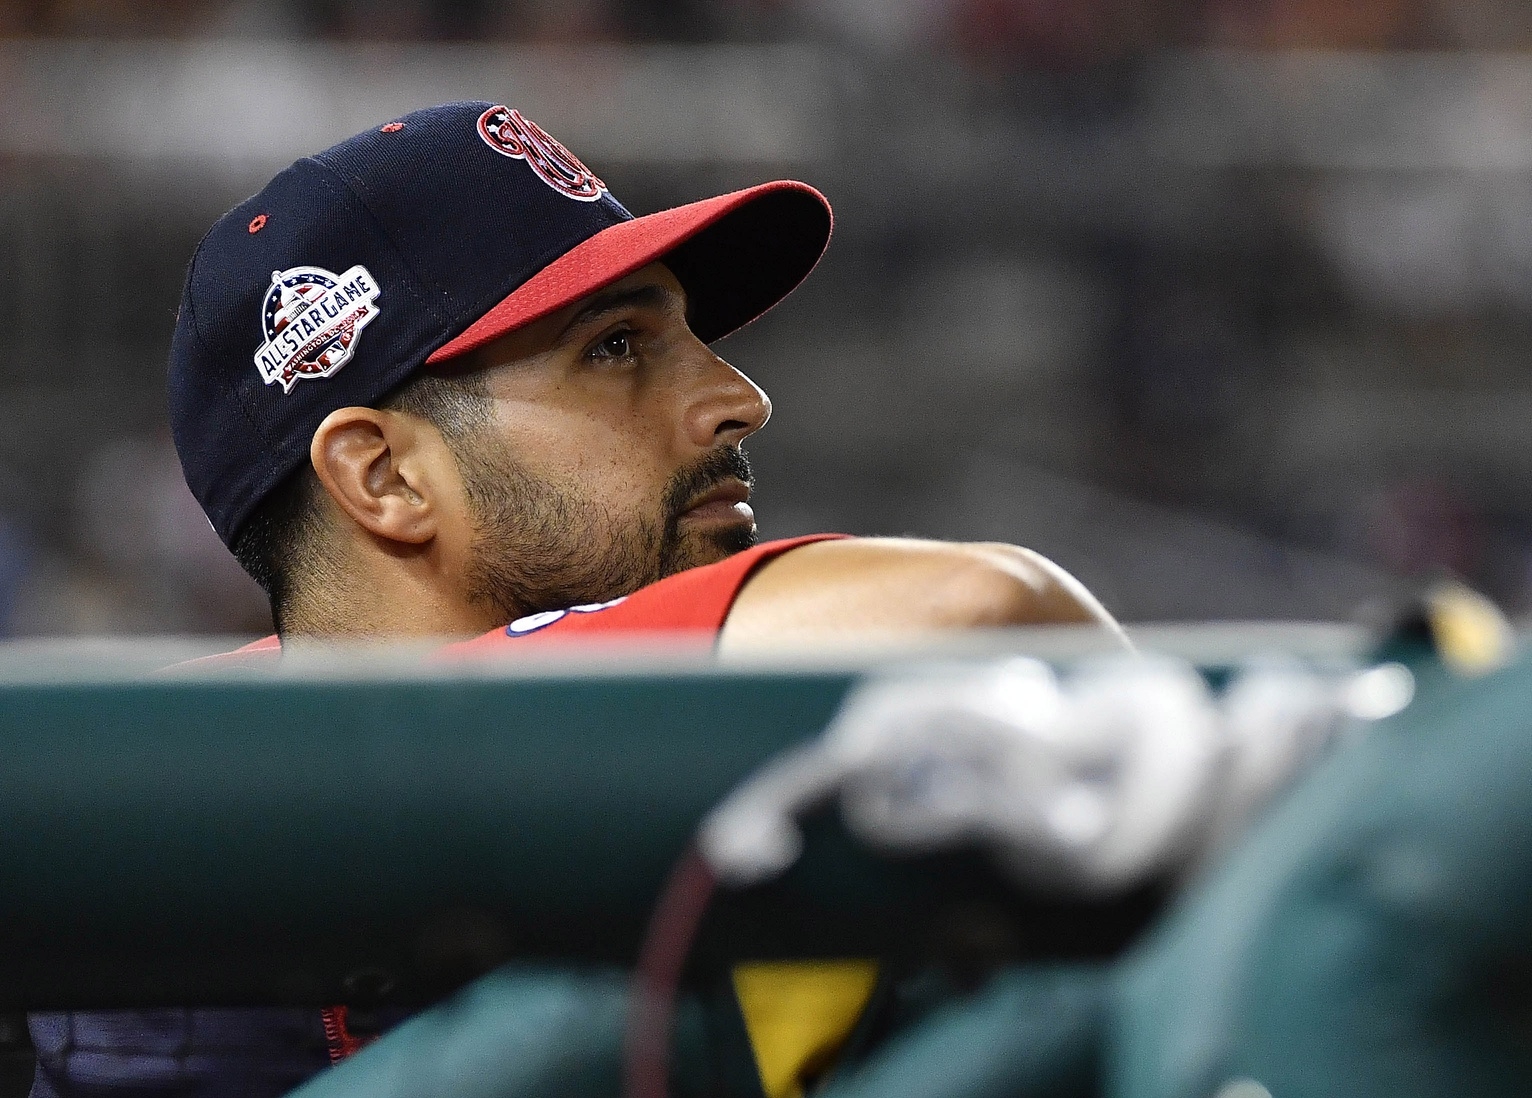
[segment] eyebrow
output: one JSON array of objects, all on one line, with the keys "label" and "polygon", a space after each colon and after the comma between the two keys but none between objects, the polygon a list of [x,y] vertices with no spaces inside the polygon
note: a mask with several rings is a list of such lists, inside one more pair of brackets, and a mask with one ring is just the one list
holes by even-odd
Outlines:
[{"label": "eyebrow", "polygon": [[611,314],[634,308],[643,308],[659,310],[680,304],[680,295],[666,286],[651,284],[627,290],[596,293],[585,303],[559,332],[557,340],[562,341],[571,330]]}]

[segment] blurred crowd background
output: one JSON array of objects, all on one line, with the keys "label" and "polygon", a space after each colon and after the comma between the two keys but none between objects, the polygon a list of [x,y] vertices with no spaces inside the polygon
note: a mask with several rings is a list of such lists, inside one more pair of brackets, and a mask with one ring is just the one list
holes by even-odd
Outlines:
[{"label": "blurred crowd background", "polygon": [[164,360],[186,260],[209,223],[292,159],[412,108],[458,97],[510,103],[556,134],[640,213],[782,174],[815,182],[837,205],[837,235],[822,268],[786,305],[720,348],[773,395],[777,416],[752,446],[763,535],[822,530],[1006,539],[1039,548],[1073,569],[1124,619],[1349,618],[1379,611],[1442,572],[1467,578],[1523,617],[1532,611],[1532,7],[1523,0],[270,0],[0,0],[0,635],[264,631],[265,603],[214,538],[183,486],[164,422]]}]

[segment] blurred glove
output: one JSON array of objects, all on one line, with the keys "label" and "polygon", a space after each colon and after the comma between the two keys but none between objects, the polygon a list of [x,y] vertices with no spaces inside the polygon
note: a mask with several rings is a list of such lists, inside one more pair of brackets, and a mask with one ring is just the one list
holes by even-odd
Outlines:
[{"label": "blurred glove", "polygon": [[849,829],[875,847],[905,854],[973,842],[991,847],[1002,867],[1030,885],[1088,895],[1121,892],[1190,857],[1200,827],[1220,799],[1224,742],[1216,709],[1204,682],[1191,666],[1167,660],[1119,659],[1081,667],[1062,684],[1049,667],[1033,659],[1014,658],[976,667],[940,668],[921,674],[872,681],[857,688],[821,738],[779,758],[746,781],[704,821],[697,844],[718,878],[727,885],[753,884],[781,873],[797,856],[803,842],[795,820],[810,807],[838,797]]}]

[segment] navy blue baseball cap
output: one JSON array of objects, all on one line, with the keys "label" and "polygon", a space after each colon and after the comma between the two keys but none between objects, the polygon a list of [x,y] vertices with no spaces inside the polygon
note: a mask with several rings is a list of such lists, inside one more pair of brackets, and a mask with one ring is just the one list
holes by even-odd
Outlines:
[{"label": "navy blue baseball cap", "polygon": [[225,544],[233,546],[245,521],[272,490],[307,461],[313,432],[330,412],[349,405],[374,406],[418,370],[454,358],[662,259],[688,293],[689,322],[700,339],[710,342],[759,317],[811,272],[829,241],[832,214],[824,197],[807,184],[780,180],[635,219],[608,191],[604,183],[557,140],[513,109],[485,102],[458,102],[414,112],[295,163],[213,225],[192,256],[168,362],[170,420],[186,481]]}]

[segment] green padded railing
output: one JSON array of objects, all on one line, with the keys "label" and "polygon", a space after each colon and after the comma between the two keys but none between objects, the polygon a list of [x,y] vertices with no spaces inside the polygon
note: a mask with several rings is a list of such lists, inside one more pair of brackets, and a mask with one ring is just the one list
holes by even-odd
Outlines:
[{"label": "green padded railing", "polygon": [[[292,664],[278,673],[169,678],[95,672],[54,659],[28,671],[19,655],[0,672],[0,938],[0,1008],[286,1003],[425,1003],[508,958],[631,964],[660,884],[705,811],[770,756],[823,730],[858,671],[723,671],[698,664],[519,674],[505,670],[424,668],[395,660]],[[719,898],[696,946],[695,968],[712,973],[741,958],[877,955],[895,966],[943,957],[963,966],[1046,956],[1097,956],[1117,950],[1157,906],[1150,892],[1105,905],[1061,904],[1005,885],[976,851],[885,861],[850,841],[829,816],[813,823],[806,857],[780,882]]]}]

